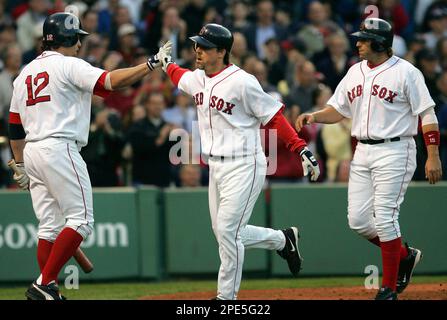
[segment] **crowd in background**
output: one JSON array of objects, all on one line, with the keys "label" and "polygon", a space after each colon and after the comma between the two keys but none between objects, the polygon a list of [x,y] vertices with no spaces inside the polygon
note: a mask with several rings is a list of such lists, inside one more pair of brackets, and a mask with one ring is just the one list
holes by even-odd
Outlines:
[{"label": "crowd in background", "polygon": [[[85,1],[41,0],[0,0],[0,188],[14,187],[6,164],[11,156],[7,135],[8,110],[12,94],[12,82],[23,67],[41,53],[42,30],[43,22],[49,14],[65,10],[69,5],[75,7],[83,28],[91,34],[83,38],[79,57],[98,67],[108,70],[136,65],[145,62],[148,56],[157,52],[159,46],[168,40],[173,41],[173,58],[182,67],[194,69],[195,53],[189,36],[196,34],[204,24],[213,22],[225,25],[233,32],[234,38],[231,61],[256,77],[264,90],[285,103],[285,115],[292,125],[299,113],[322,108],[349,68],[358,61],[354,39],[348,35],[357,30],[365,16],[367,5],[377,5],[379,17],[392,23],[395,33],[393,48],[395,54],[411,62],[422,71],[431,94],[437,105],[435,109],[441,132],[441,158],[445,180],[447,172],[447,1],[419,0],[341,0],[337,1],[285,0],[182,0],[89,0]],[[91,122],[88,146],[82,149],[81,154],[86,162],[93,186],[155,185],[160,187],[177,186],[195,187],[207,184],[207,165],[200,157],[200,144],[197,135],[196,111],[192,99],[175,88],[160,69],[132,87],[115,91],[104,99],[95,96],[92,100]],[[308,126],[300,133],[319,160],[323,172],[318,182],[347,182],[350,162],[357,142],[350,137],[350,119],[337,124]],[[275,151],[277,170],[267,178],[271,181],[304,182],[301,162],[298,156],[289,152],[279,140]],[[178,164],[170,160],[170,153],[177,142],[169,140],[169,135],[178,128],[189,134],[182,140],[185,145],[182,150],[190,161]],[[418,146],[418,167],[413,180],[423,180],[426,155],[423,139],[420,134],[415,138]],[[268,131],[262,130],[266,154],[270,156],[269,141],[272,137]]]}]

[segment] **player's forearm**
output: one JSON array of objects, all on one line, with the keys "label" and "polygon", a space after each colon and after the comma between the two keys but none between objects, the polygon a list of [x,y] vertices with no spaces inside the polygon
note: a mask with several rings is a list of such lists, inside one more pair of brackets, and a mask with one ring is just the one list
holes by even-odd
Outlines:
[{"label": "player's forearm", "polygon": [[319,111],[311,113],[312,117],[313,115],[314,121],[312,121],[318,123],[331,124],[336,123],[340,121],[345,118],[333,107],[328,105],[325,108]]},{"label": "player's forearm", "polygon": [[[425,143],[426,141],[427,152],[428,158],[437,157],[435,158],[439,157],[439,148],[437,144],[430,144],[430,133],[434,132],[432,133],[438,132],[439,134],[439,128],[438,124],[433,123],[431,124],[427,124],[422,126],[422,131],[424,135]],[[438,138],[434,137],[434,139],[438,139],[439,137]]]},{"label": "player's forearm", "polygon": [[13,153],[14,158],[17,163],[22,162],[24,162],[23,157],[23,150],[25,146],[25,139],[21,139],[19,140],[10,140],[10,143],[11,149]]},{"label": "player's forearm", "polygon": [[112,89],[114,90],[126,87],[131,85],[140,80],[145,76],[149,74],[149,69],[146,63],[144,63],[137,66],[128,68],[118,69],[110,72],[110,81]]}]

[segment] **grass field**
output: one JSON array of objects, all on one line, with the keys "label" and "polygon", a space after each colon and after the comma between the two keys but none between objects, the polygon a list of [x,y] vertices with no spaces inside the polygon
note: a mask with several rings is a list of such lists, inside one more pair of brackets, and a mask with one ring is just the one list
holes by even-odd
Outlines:
[{"label": "grass field", "polygon": [[[208,281],[180,281],[154,282],[139,282],[97,283],[80,283],[79,290],[69,290],[62,288],[61,292],[71,300],[117,300],[128,299],[132,300],[137,299],[143,296],[148,296],[166,294],[174,294],[180,292],[213,291],[216,289],[216,280]],[[314,288],[329,287],[352,286],[362,286],[364,282],[364,278],[358,277],[336,277],[332,278],[309,278],[287,279],[261,279],[257,280],[249,279],[242,281],[241,290],[254,290],[267,289],[290,288]],[[27,285],[13,286],[15,285],[0,285],[0,300],[25,300],[24,293],[27,289]],[[447,275],[443,276],[414,276],[411,283],[447,283]]]}]

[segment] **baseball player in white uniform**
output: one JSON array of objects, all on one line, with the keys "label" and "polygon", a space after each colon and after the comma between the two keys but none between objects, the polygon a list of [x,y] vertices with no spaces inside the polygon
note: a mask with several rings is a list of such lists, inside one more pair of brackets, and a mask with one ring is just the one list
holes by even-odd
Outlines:
[{"label": "baseball player in white uniform", "polygon": [[[88,34],[80,28],[79,21],[76,16],[66,13],[56,13],[47,18],[43,27],[44,52],[24,68],[13,84],[14,88],[10,111],[10,130],[11,148],[21,173],[13,176],[22,189],[29,189],[32,197],[33,207],[39,222],[37,255],[41,274],[32,284],[26,293],[27,298],[33,300],[62,300],[57,284],[57,277],[64,264],[71,258],[82,241],[93,231],[93,207],[92,190],[86,166],[79,153],[80,149],[87,144],[91,110],[91,99],[93,94],[104,96],[110,91],[130,85],[146,76],[150,71],[161,65],[157,55],[151,57],[148,62],[131,68],[121,69],[109,72],[92,66],[86,62],[75,57],[81,45],[80,36]],[[170,54],[170,42],[159,50]]]},{"label": "baseball player in white uniform", "polygon": [[260,129],[261,123],[271,128],[277,128],[279,137],[286,141],[290,150],[301,155],[306,175],[310,168],[313,180],[317,180],[319,173],[319,166],[303,140],[299,138],[282,114],[283,105],[264,92],[255,77],[247,73],[238,67],[229,63],[229,58],[233,40],[231,32],[223,26],[216,24],[206,24],[198,35],[191,38],[195,43],[197,69],[193,71],[181,68],[173,62],[170,56],[160,56],[164,69],[175,85],[193,97],[197,107],[199,127],[203,154],[208,158],[210,171],[209,186],[209,204],[212,227],[218,243],[221,263],[218,276],[217,300],[236,300],[240,285],[245,249],[258,248],[277,250],[280,256],[287,260],[290,271],[296,276],[301,268],[301,258],[298,248],[298,229],[293,227],[282,230],[277,230],[247,225],[257,198],[261,191],[265,178],[267,163],[261,146]]},{"label": "baseball player in white uniform", "polygon": [[352,135],[359,141],[351,165],[348,196],[348,219],[351,229],[381,248],[383,269],[382,285],[376,296],[376,300],[397,300],[397,294],[403,292],[410,281],[414,269],[422,256],[421,250],[402,245],[398,219],[400,206],[416,167],[416,146],[413,138],[417,133],[419,116],[421,119],[428,155],[425,169],[428,180],[432,184],[440,180],[442,175],[438,149],[440,135],[434,110],[435,105],[424,82],[423,73],[406,61],[392,54],[393,31],[391,25],[382,19],[372,18],[364,20],[359,31],[352,35],[358,38],[357,45],[361,61],[350,68],[323,110],[313,113],[300,115],[296,122],[297,131],[309,123],[335,123],[345,118],[352,118]]}]

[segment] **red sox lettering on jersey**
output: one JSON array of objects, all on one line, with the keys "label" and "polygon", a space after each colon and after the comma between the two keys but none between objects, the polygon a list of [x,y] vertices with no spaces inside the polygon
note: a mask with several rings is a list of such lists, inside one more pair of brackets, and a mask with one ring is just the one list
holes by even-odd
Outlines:
[{"label": "red sox lettering on jersey", "polygon": [[327,104],[332,106],[342,115],[353,120],[352,135],[358,139],[384,139],[392,137],[410,137],[417,134],[418,114],[434,104],[426,88],[422,73],[410,63],[393,55],[392,57],[380,65],[373,68],[368,67],[366,60],[360,62],[351,67],[346,75],[340,83]]},{"label": "red sox lettering on jersey", "polygon": [[[213,95],[210,100],[210,106],[211,108],[215,108],[219,111],[221,111],[227,114],[232,115],[232,110],[235,106],[235,104],[230,102],[225,101],[225,100],[214,95]],[[196,105],[199,106],[203,105],[203,92],[201,92],[196,94],[192,97]]]},{"label": "red sox lettering on jersey", "polygon": [[[376,84],[372,86],[371,96],[377,96],[381,99],[383,99],[389,103],[393,103],[394,99],[398,94],[397,92],[391,90],[381,86],[377,84]],[[348,93],[347,92],[350,103],[351,103],[355,100],[354,99],[361,96],[363,92],[363,88],[361,84],[359,84],[351,89]]]}]

